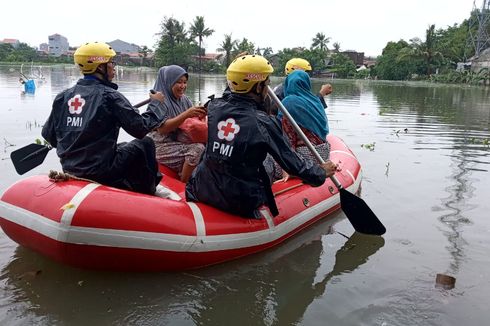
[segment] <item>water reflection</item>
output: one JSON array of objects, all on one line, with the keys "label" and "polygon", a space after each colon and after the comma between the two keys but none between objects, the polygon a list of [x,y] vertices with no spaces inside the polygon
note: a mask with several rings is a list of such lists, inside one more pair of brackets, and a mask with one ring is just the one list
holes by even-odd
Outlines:
[{"label": "water reflection", "polygon": [[233,325],[289,325],[300,321],[309,305],[319,296],[328,295],[325,290],[330,280],[345,273],[350,273],[363,264],[385,244],[383,238],[354,233],[335,254],[335,262],[333,268],[317,282],[322,255],[334,256],[324,244],[321,237],[341,237],[333,232],[332,222],[322,222],[279,247],[261,255],[204,270],[177,274],[134,274],[85,271],[57,264],[21,247],[17,249],[9,264],[2,270],[0,278],[7,302],[3,304],[23,303],[27,306],[19,316],[14,309],[7,314],[6,320],[15,320],[21,323],[50,324],[88,324],[92,321],[98,324],[164,324],[169,323],[223,325],[233,321]]},{"label": "water reflection", "polygon": [[[364,169],[363,193],[386,225],[391,225],[386,246],[374,254],[383,244],[367,247],[371,240],[352,240],[357,246],[353,247],[327,224],[318,224],[278,247],[264,253],[200,271],[176,274],[125,274],[92,272],[74,269],[52,262],[20,247],[1,233],[0,254],[0,325],[25,324],[66,325],[89,324],[229,324],[230,320],[235,324],[327,324],[346,325],[459,325],[484,325],[487,320],[488,282],[483,282],[488,261],[485,249],[489,247],[488,230],[490,148],[482,141],[490,138],[490,88],[372,81],[316,80],[312,81],[317,91],[323,82],[332,82],[334,91],[327,99],[331,131],[345,140],[361,161]],[[19,96],[18,67],[0,67],[0,85],[2,118],[0,125],[5,143],[0,162],[3,171],[0,188],[5,189],[19,179],[8,157],[14,147],[7,144],[26,145],[40,136],[40,128],[35,124],[44,122],[50,110],[53,98],[62,89],[72,86],[80,76],[76,68],[59,66],[45,69],[46,83],[37,89],[35,95]],[[121,91],[134,103],[144,100],[157,75],[155,71],[123,72],[123,78],[117,80]],[[224,76],[202,75],[202,96],[221,93],[225,84]],[[445,272],[457,277],[455,290],[441,292],[434,288],[434,275]],[[59,162],[54,152],[43,165],[31,174],[45,173]],[[197,75],[191,75],[188,93],[197,101]],[[375,152],[359,145],[376,142]],[[337,225],[352,230],[346,221]],[[282,79],[273,78],[272,85],[278,84]]]},{"label": "water reflection", "polygon": [[[244,325],[291,325],[301,322],[306,310],[315,299],[327,295],[326,288],[329,282],[336,277],[346,273],[350,273],[369,260],[367,259],[384,245],[384,238],[363,235],[355,232],[335,254],[335,263],[331,271],[316,282],[321,272],[321,255],[332,255],[320,239],[312,240],[289,253],[278,257],[266,265],[248,266],[242,267],[240,271],[227,276],[225,288],[217,288],[202,299],[203,308],[193,313],[194,319],[200,324],[218,325],[227,320],[234,320],[234,316],[242,315],[242,320],[233,323]],[[226,311],[219,310],[223,305],[227,307]],[[334,324],[336,320],[328,320]],[[220,311],[219,316],[214,312]],[[237,303],[230,306],[230,302]]]},{"label": "water reflection", "polygon": [[57,94],[66,88],[75,84],[75,83],[81,76],[77,68],[73,66],[53,66],[49,71],[49,76],[48,80],[50,80],[51,86],[51,92],[53,96]]},{"label": "water reflection", "polygon": [[490,122],[490,112],[488,109],[488,99],[490,96],[490,89],[486,88],[444,85],[432,85],[428,88],[426,84],[420,83],[399,82],[401,83],[377,83],[371,87],[376,99],[381,109],[380,114],[403,111],[414,112],[426,122],[427,117],[435,116],[445,123],[462,126],[466,126],[471,125],[472,129],[476,126],[486,127],[487,129]]},{"label": "water reflection", "polygon": [[452,184],[445,189],[449,193],[449,197],[443,199],[442,203],[447,213],[438,218],[449,229],[443,229],[442,232],[447,238],[449,242],[448,250],[453,259],[450,263],[449,270],[453,275],[457,274],[460,270],[460,266],[465,257],[464,249],[467,244],[463,236],[464,232],[464,226],[472,224],[472,220],[465,216],[465,210],[471,209],[467,203],[473,196],[474,187],[472,185],[472,181],[470,177],[472,173],[471,167],[475,164],[470,159],[466,159],[468,155],[465,150],[457,150],[457,153],[451,157],[452,161],[451,165],[452,175],[451,174]]},{"label": "water reflection", "polygon": [[[445,189],[449,197],[441,199],[443,207],[432,209],[447,211],[439,219],[447,228],[441,230],[448,240],[449,244],[447,248],[452,258],[449,264],[449,272],[455,274],[459,271],[461,263],[465,256],[464,249],[467,244],[463,236],[465,226],[472,224],[471,219],[466,216],[465,212],[471,209],[467,202],[473,197],[474,187],[474,173],[487,172],[487,169],[475,169],[474,166],[488,165],[488,150],[482,145],[488,135],[489,117],[488,103],[489,89],[485,88],[441,85],[433,85],[429,87],[420,83],[400,83],[396,86],[379,84],[372,90],[381,108],[380,115],[390,114],[394,117],[403,117],[406,125],[407,115],[413,115],[414,122],[410,123],[410,132],[419,135],[416,150],[447,150],[450,161],[450,167],[451,175],[446,177],[450,184]],[[391,125],[398,125],[394,121]]]}]

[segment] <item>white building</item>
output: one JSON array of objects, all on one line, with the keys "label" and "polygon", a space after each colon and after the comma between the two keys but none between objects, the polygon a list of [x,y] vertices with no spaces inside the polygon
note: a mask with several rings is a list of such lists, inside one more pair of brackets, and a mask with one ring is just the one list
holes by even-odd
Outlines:
[{"label": "white building", "polygon": [[69,48],[69,44],[67,38],[59,34],[54,34],[48,37],[49,42],[48,43],[48,51],[49,55],[57,57],[62,55],[68,53]]},{"label": "white building", "polygon": [[478,73],[480,70],[486,68],[486,69],[490,69],[490,47],[481,52],[478,58],[470,58],[471,62],[471,70]]}]

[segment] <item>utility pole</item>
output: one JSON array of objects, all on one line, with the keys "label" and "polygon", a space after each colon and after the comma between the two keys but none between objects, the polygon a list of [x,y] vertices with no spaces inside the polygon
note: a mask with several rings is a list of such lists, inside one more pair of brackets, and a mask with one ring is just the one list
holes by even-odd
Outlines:
[{"label": "utility pole", "polygon": [[489,47],[490,47],[490,39],[488,31],[490,24],[490,0],[483,0],[483,2],[480,11],[476,6],[476,0],[474,0],[473,9],[469,20],[468,27],[468,33],[467,46],[465,50],[465,61],[467,61],[469,55],[468,48],[474,49],[474,57],[478,58],[482,51]]}]

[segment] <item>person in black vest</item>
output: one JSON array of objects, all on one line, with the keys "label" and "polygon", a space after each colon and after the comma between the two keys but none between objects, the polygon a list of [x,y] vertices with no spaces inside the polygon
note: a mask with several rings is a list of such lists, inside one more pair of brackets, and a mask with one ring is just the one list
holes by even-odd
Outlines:
[{"label": "person in black vest", "polygon": [[[96,42],[84,44],[75,51],[74,60],[85,77],[79,80],[76,85],[58,94],[53,103],[51,113],[42,130],[42,136],[56,149],[64,172],[83,178],[89,179],[106,185],[153,195],[162,177],[158,170],[155,154],[155,146],[152,140],[144,135],[160,125],[164,117],[158,111],[150,109],[141,115],[118,90],[118,86],[111,82],[115,74],[115,64],[112,60],[116,53],[108,44]],[[118,135],[121,127],[133,137],[139,138],[128,143],[117,144]],[[163,102],[164,98],[163,93],[150,94],[151,100]]]},{"label": "person in black vest", "polygon": [[264,167],[263,163],[268,153],[273,157],[285,171],[300,178],[305,182],[313,186],[321,186],[327,177],[333,175],[338,166],[330,161],[320,165],[302,160],[293,150],[284,136],[276,118],[267,114],[264,108],[264,101],[267,95],[267,87],[269,83],[269,76],[273,71],[273,67],[264,57],[257,55],[245,55],[235,59],[227,69],[227,79],[229,88],[223,93],[223,97],[212,99],[208,106],[208,142],[201,161],[193,173],[186,187],[186,197],[188,201],[199,201],[236,215],[249,218],[260,218],[259,207],[265,204],[274,216],[278,214],[271,187],[271,180]]}]

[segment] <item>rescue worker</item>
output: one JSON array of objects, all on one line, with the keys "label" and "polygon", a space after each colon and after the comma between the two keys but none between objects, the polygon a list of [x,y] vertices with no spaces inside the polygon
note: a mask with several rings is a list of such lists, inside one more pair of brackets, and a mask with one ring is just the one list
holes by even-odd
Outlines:
[{"label": "rescue worker", "polygon": [[[118,86],[111,82],[115,75],[115,64],[113,59],[117,53],[107,44],[94,42],[84,44],[77,49],[74,55],[74,60],[84,76],[72,87],[58,94],[53,103],[51,113],[42,130],[42,136],[56,149],[64,172],[80,177],[90,179],[105,185],[153,195],[162,176],[159,172],[155,156],[155,146],[153,141],[144,135],[159,126],[164,117],[156,111],[150,109],[141,115],[121,93],[117,91]],[[118,135],[121,127],[129,134],[138,139],[125,143],[117,144]],[[163,93],[150,94],[151,100],[163,102],[164,98]]]},{"label": "rescue worker", "polygon": [[268,153],[290,174],[297,176],[312,186],[321,186],[327,177],[333,175],[338,166],[330,161],[321,166],[313,163],[303,161],[293,150],[284,136],[276,118],[266,114],[264,107],[264,101],[267,96],[267,87],[269,83],[269,76],[273,71],[273,67],[264,57],[257,55],[245,55],[234,60],[227,69],[227,80],[229,89],[224,92],[222,98],[215,98],[208,104],[208,142],[201,161],[193,173],[186,187],[186,197],[188,201],[199,201],[236,215],[249,218],[260,218],[259,207],[265,204],[274,216],[278,214],[272,191],[270,178],[265,169],[263,163]]},{"label": "rescue worker", "polygon": [[[300,70],[304,71],[308,73],[312,70],[311,64],[307,60],[300,58],[292,58],[286,63],[285,68],[285,75],[288,76],[292,71]],[[324,108],[328,108],[324,97],[332,93],[332,85],[327,83],[322,85],[318,94],[317,95]],[[281,101],[285,97],[284,92],[284,84],[282,83],[274,88],[274,92],[278,97]],[[278,114],[277,108],[272,108],[272,114]]]}]

